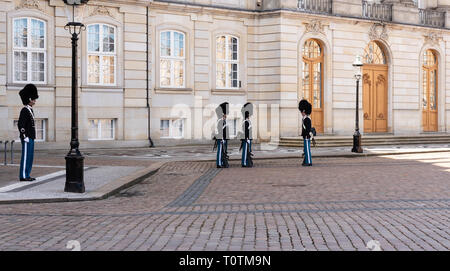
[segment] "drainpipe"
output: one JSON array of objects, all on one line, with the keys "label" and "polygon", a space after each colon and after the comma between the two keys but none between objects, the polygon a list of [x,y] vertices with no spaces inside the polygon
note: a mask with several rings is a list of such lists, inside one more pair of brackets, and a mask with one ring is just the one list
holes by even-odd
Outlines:
[{"label": "drainpipe", "polygon": [[148,124],[147,122],[148,128],[148,134],[149,146],[150,148],[154,147],[154,144],[151,138],[151,117],[150,113],[149,94],[149,90],[150,92],[149,85],[149,8],[150,7],[146,6],[146,35],[147,43],[146,58],[147,56],[146,63],[146,93],[147,97],[146,98],[147,106]]}]

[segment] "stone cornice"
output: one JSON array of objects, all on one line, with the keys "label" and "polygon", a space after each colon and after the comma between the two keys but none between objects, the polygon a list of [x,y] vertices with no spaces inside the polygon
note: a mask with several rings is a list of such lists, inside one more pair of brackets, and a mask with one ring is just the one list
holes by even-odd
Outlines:
[{"label": "stone cornice", "polygon": [[[122,5],[131,5],[148,6],[154,0],[113,0],[115,1],[107,0],[89,0],[88,5],[108,6],[113,7],[119,7]],[[66,4],[61,0],[48,0],[50,6],[58,6],[62,7]]]},{"label": "stone cornice", "polygon": [[[317,14],[301,12],[296,9],[288,8],[279,8],[271,10],[254,10],[237,8],[233,8],[222,6],[214,6],[203,4],[199,4],[184,2],[173,0],[153,0],[150,4],[151,10],[153,11],[186,12],[191,12],[195,13],[198,12],[215,14],[219,14],[227,16],[236,16],[250,18],[255,18],[280,16],[280,14],[285,18],[293,18],[297,19],[300,17],[305,18],[309,20],[325,18],[328,20],[348,20],[371,23],[371,24],[381,22],[378,20],[370,19],[359,17],[345,16],[337,14]],[[410,27],[423,30],[424,29],[431,29],[450,30],[449,28],[434,27],[417,24],[404,23],[402,22],[388,21],[390,22],[382,22],[391,27],[399,26],[406,27]],[[400,5],[404,5],[404,3],[397,3]]]},{"label": "stone cornice", "polygon": [[258,14],[253,10],[241,9],[235,8],[231,8],[219,6],[215,6],[198,4],[183,3],[175,1],[158,1],[156,0],[149,4],[152,11],[158,10],[172,12],[180,12],[187,13],[185,12],[198,13],[208,13],[216,15],[231,16],[239,17],[254,18]]},{"label": "stone cornice", "polygon": [[150,5],[153,1],[154,0],[116,0],[112,1],[108,0],[98,0],[92,1],[92,0],[87,4],[92,5],[114,6],[127,5],[133,5],[146,6]]}]

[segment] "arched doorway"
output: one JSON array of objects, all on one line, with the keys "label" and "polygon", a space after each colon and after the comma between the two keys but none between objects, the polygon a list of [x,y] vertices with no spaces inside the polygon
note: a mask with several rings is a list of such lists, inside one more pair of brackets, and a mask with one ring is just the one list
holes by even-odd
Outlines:
[{"label": "arched doorway", "polygon": [[423,54],[423,63],[422,67],[423,85],[422,113],[423,129],[426,132],[433,132],[438,131],[438,108],[437,104],[438,96],[438,63],[436,53],[432,50],[428,49]]},{"label": "arched doorway", "polygon": [[311,116],[312,121],[312,125],[318,133],[323,133],[324,129],[323,91],[324,54],[322,45],[317,39],[309,39],[303,44],[302,51],[302,96],[311,103],[313,108]]},{"label": "arched doorway", "polygon": [[375,41],[371,41],[365,49],[363,59],[364,63],[363,68],[363,91],[364,133],[384,133],[388,131],[388,74],[388,67],[385,54],[380,44]]}]

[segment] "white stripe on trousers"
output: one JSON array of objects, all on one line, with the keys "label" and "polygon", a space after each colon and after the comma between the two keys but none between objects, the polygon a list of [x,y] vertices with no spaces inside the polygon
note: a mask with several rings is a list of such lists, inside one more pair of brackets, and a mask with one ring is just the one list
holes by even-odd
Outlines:
[{"label": "white stripe on trousers", "polygon": [[306,144],[307,158],[308,158],[307,160],[308,164],[311,164],[311,155],[310,144],[310,140],[306,139]]},{"label": "white stripe on trousers", "polygon": [[25,145],[24,143],[24,150],[23,165],[23,176],[24,180],[26,177],[26,173],[25,175],[26,170],[26,166],[27,154],[27,144],[29,144],[25,141],[24,140]]},{"label": "white stripe on trousers", "polygon": [[223,143],[221,140],[219,143],[219,151],[218,149],[219,153],[219,157],[218,162],[219,166],[222,166],[222,157],[221,159],[222,152],[221,147]]},{"label": "white stripe on trousers", "polygon": [[247,140],[245,143],[245,147],[244,152],[245,150],[244,160],[244,164],[246,167],[247,163],[247,151],[248,143]]}]

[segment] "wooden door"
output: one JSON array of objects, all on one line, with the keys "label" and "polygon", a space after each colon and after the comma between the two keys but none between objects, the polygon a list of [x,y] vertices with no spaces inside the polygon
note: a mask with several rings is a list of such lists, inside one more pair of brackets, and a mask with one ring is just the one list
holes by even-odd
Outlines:
[{"label": "wooden door", "polygon": [[423,76],[423,95],[422,112],[423,130],[426,132],[434,132],[438,131],[438,105],[437,107],[438,88],[437,59],[435,54],[429,49],[424,55]]},{"label": "wooden door", "polygon": [[324,69],[323,65],[324,59],[323,49],[321,43],[317,40],[311,39],[306,41],[303,47],[302,68],[302,84],[303,88],[300,97],[305,99],[312,104],[312,113],[311,115],[312,125],[318,133],[323,133],[324,129],[323,91],[323,87],[324,83],[323,76]]},{"label": "wooden door", "polygon": [[370,65],[365,64],[363,70],[363,94],[363,105],[364,133],[387,133],[387,120],[388,110],[387,106],[388,102],[388,69],[387,65]]}]

